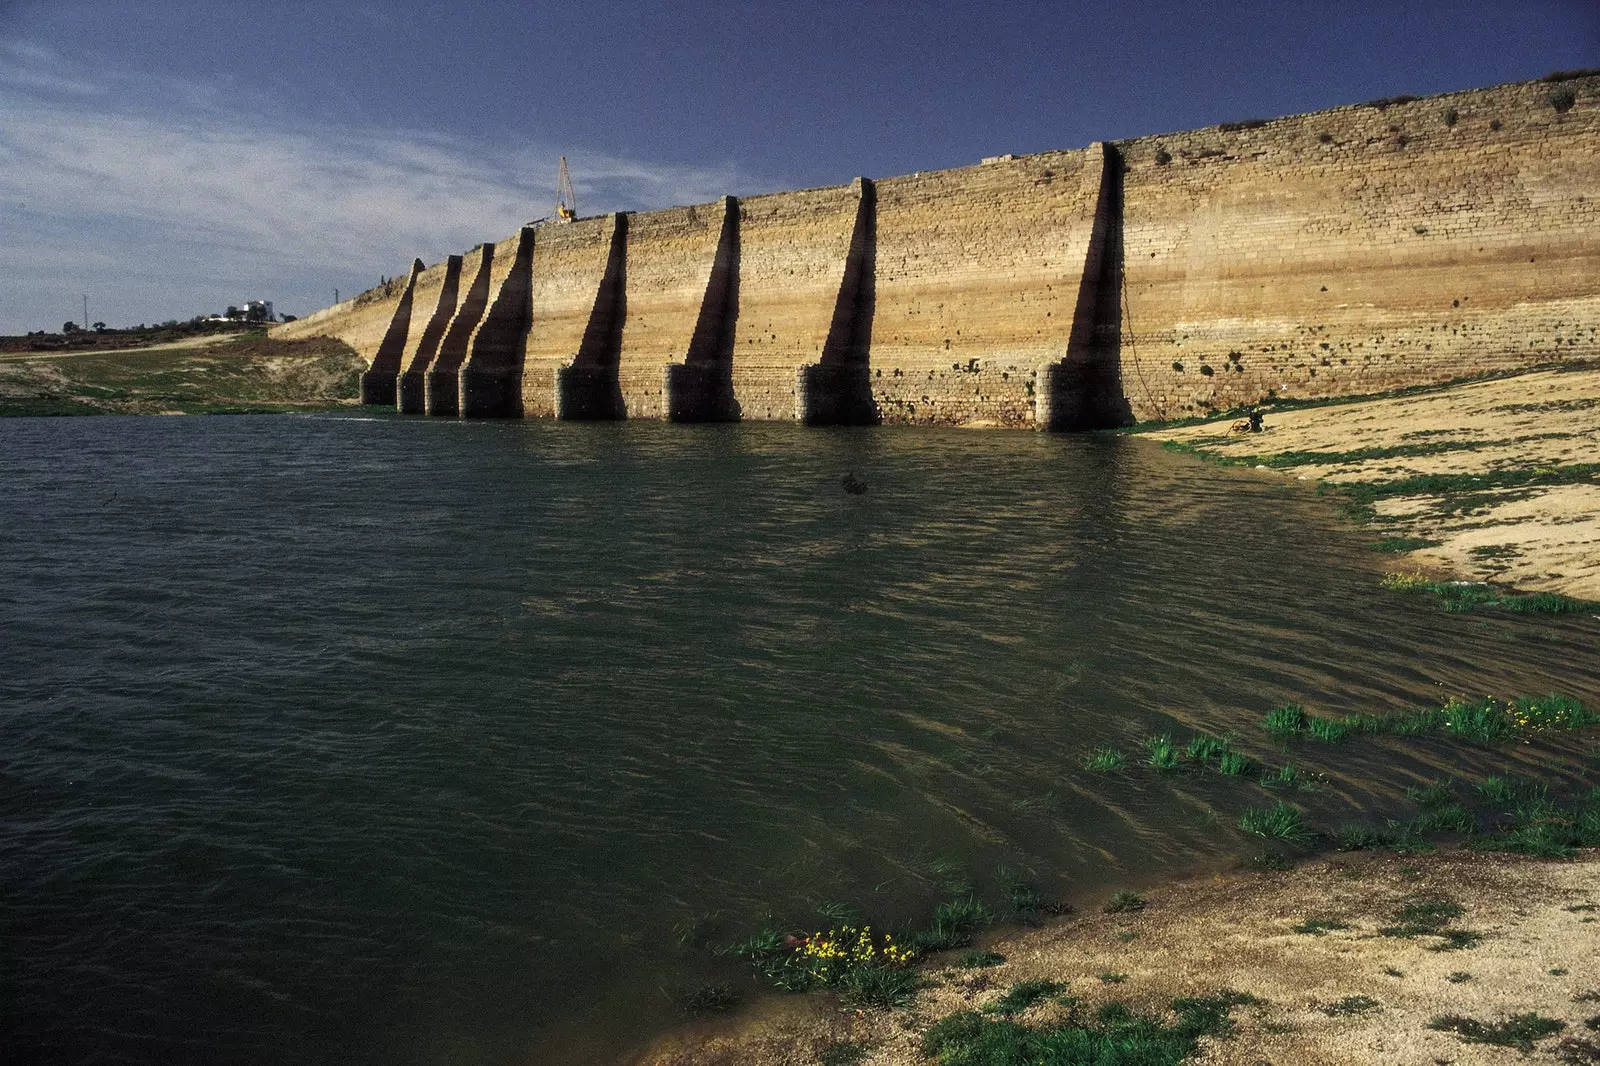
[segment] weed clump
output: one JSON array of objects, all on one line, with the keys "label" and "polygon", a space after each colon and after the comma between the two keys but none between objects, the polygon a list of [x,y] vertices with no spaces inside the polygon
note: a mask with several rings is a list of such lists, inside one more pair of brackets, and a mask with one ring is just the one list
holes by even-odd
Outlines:
[{"label": "weed clump", "polygon": [[1114,748],[1102,746],[1089,753],[1083,760],[1083,765],[1086,770],[1097,773],[1110,773],[1124,768],[1127,764],[1127,758],[1122,752]]},{"label": "weed clump", "polygon": [[1109,914],[1138,912],[1146,908],[1147,902],[1142,894],[1131,891],[1123,890],[1114,894],[1102,907],[1103,912]]},{"label": "weed clump", "polygon": [[1349,923],[1337,917],[1332,916],[1308,918],[1292,927],[1294,932],[1305,935],[1323,936],[1330,931],[1346,930],[1350,928]]},{"label": "weed clump", "polygon": [[990,951],[970,950],[963,953],[958,959],[956,965],[961,968],[973,969],[978,968],[985,968],[1002,964],[1006,961],[1006,956]]},{"label": "weed clump", "polygon": [[1269,733],[1282,736],[1291,736],[1300,734],[1306,729],[1307,717],[1302,706],[1295,704],[1286,704],[1269,712],[1266,718],[1265,727]]},{"label": "weed clump", "polygon": [[1032,980],[1021,982],[1015,985],[996,1001],[983,1008],[984,1013],[1007,1017],[1011,1017],[1022,1012],[1039,1000],[1056,995],[1066,990],[1067,986],[1051,980]]},{"label": "weed clump", "polygon": [[1578,729],[1600,724],[1600,716],[1575,699],[1556,694],[1545,697],[1523,697],[1504,701],[1493,699],[1465,700],[1453,698],[1441,707],[1385,714],[1355,714],[1336,719],[1301,714],[1292,720],[1284,708],[1268,713],[1265,729],[1281,735],[1303,735],[1332,744],[1358,734],[1388,734],[1409,735],[1442,734],[1488,743],[1537,732]]},{"label": "weed clump", "polygon": [[1092,1063],[1107,1066],[1175,1066],[1196,1053],[1200,1037],[1226,1035],[1234,1026],[1229,1014],[1235,1006],[1256,1002],[1253,998],[1225,990],[1215,996],[1177,999],[1172,1002],[1173,1021],[1135,1013],[1122,1004],[1106,1003],[1089,1020],[1074,1009],[1063,1023],[1035,1028],[1023,1026],[1007,1018],[992,1018],[976,1012],[958,1012],[939,1021],[924,1035],[922,1051],[941,1066],[1005,1066],[1024,1063]]},{"label": "weed clump", "polygon": [[1144,743],[1147,765],[1159,770],[1173,770],[1179,767],[1179,750],[1167,734],[1148,738]]},{"label": "weed clump", "polygon": [[1492,835],[1474,842],[1474,846],[1481,850],[1510,852],[1545,858],[1568,858],[1579,848],[1600,846],[1600,789],[1593,789],[1577,801],[1571,809],[1564,809],[1550,800],[1542,787],[1516,786],[1497,781],[1495,793],[1509,792],[1513,808],[1509,813],[1509,821],[1499,826]]},{"label": "weed clump", "polygon": [[918,952],[930,952],[968,946],[972,932],[993,922],[994,916],[988,907],[974,897],[968,896],[950,900],[938,905],[935,909],[931,928],[919,931],[913,937],[913,944]]},{"label": "weed clump", "polygon": [[1264,810],[1251,808],[1242,816],[1239,826],[1244,832],[1297,844],[1305,843],[1311,839],[1312,833],[1305,824],[1299,809],[1281,801]]},{"label": "weed clump", "polygon": [[1346,1016],[1362,1014],[1381,1009],[1381,1005],[1376,1000],[1364,995],[1352,995],[1330,1004],[1323,1005],[1319,1010],[1330,1016]]},{"label": "weed clump", "polygon": [[1478,1043],[1517,1048],[1525,1053],[1533,1051],[1535,1041],[1565,1030],[1563,1022],[1530,1012],[1513,1015],[1505,1021],[1491,1024],[1458,1015],[1444,1015],[1433,1018],[1428,1024],[1429,1029],[1456,1033],[1466,1043]]},{"label": "weed clump", "polygon": [[[800,937],[769,927],[727,949],[726,953],[748,959],[757,973],[780,991],[803,992],[819,988],[836,988],[850,1001],[863,1006],[879,1005],[892,999],[905,998],[916,988],[914,976],[905,971],[917,952],[896,942],[891,933],[874,933],[870,926],[845,926]],[[910,986],[901,978],[911,978]]]}]

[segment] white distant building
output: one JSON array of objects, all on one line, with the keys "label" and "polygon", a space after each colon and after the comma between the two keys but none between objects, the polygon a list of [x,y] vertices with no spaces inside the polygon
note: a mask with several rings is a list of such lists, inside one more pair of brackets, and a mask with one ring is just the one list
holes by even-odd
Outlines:
[{"label": "white distant building", "polygon": [[228,321],[261,322],[270,323],[277,322],[272,301],[243,301],[240,305],[229,307],[224,315],[210,317],[207,321],[220,322]]}]

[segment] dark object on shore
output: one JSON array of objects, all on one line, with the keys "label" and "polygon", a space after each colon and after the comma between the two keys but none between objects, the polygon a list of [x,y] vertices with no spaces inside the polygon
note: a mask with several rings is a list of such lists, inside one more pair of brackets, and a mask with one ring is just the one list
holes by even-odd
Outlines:
[{"label": "dark object on shore", "polygon": [[854,495],[864,495],[868,490],[867,484],[856,477],[852,470],[841,479],[841,483],[847,493]]},{"label": "dark object on shore", "polygon": [[1261,433],[1264,429],[1264,413],[1258,409],[1253,409],[1247,412],[1247,418],[1235,422],[1230,428],[1230,433]]}]

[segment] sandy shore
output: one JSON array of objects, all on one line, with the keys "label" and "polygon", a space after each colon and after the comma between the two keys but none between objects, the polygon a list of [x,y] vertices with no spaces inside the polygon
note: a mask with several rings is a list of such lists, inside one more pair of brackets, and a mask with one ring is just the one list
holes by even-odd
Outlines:
[{"label": "sandy shore", "polygon": [[[767,999],[730,1018],[693,1025],[663,1041],[636,1061],[653,1066],[816,1063],[828,1049],[847,1041],[865,1050],[859,1061],[876,1066],[924,1064],[920,1035],[938,1019],[958,1011],[980,1010],[1018,982],[1045,978],[1066,985],[1090,1010],[1111,1001],[1160,1015],[1174,997],[1206,995],[1228,987],[1264,1002],[1234,1009],[1237,1031],[1228,1039],[1203,1038],[1198,1063],[1326,1066],[1386,1063],[1600,1062],[1600,1034],[1586,1024],[1600,1015],[1600,862],[1594,852],[1574,861],[1547,861],[1463,852],[1420,856],[1361,853],[1311,860],[1293,871],[1237,874],[1173,883],[1148,895],[1148,906],[1138,913],[1070,916],[983,945],[1006,957],[1002,965],[972,969],[956,968],[956,951],[922,967],[927,983],[909,1011],[844,1013],[827,994]],[[1439,1015],[1459,1015],[1492,1024],[1529,1011],[1565,1024],[1562,1032],[1540,1039],[1530,1056],[1508,1047],[1465,1043],[1458,1034],[1427,1027]],[[1466,912],[1449,926],[1483,936],[1471,947],[1443,951],[1444,937],[1383,935],[1399,907],[1418,898],[1457,901]],[[1046,1000],[1017,1018],[1025,1024],[1045,1023],[1064,1014],[1061,1005]],[[1310,918],[1342,926],[1317,933],[1295,930]]]},{"label": "sandy shore", "polygon": [[1573,470],[1600,463],[1600,369],[1543,372],[1458,385],[1414,395],[1267,413],[1265,433],[1229,433],[1233,419],[1148,432],[1150,439],[1175,441],[1220,458],[1272,464],[1273,475],[1343,484],[1385,485],[1420,475],[1502,474],[1560,470],[1569,483],[1484,488],[1456,485],[1380,498],[1374,502],[1378,535],[1424,542],[1403,563],[1463,579],[1497,581],[1527,590],[1559,592],[1585,599],[1600,599],[1600,471]]}]

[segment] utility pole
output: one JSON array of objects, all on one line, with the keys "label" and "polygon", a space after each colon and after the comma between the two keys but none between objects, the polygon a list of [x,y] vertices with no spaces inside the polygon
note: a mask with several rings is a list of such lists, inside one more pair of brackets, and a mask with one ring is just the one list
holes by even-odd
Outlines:
[{"label": "utility pole", "polygon": [[336,305],[339,301],[339,290],[335,288],[334,292],[335,300]]},{"label": "utility pole", "polygon": [[87,297],[85,293],[82,298],[83,302],[83,319],[81,324],[85,330],[88,330],[89,324],[87,306]]}]

